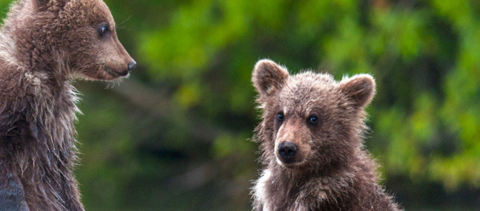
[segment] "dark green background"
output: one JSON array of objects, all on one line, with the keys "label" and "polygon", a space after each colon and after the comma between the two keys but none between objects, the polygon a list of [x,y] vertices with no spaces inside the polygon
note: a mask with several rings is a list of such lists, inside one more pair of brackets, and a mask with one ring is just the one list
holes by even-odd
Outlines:
[{"label": "dark green background", "polygon": [[[81,162],[76,171],[86,209],[91,211],[116,210],[250,210],[250,189],[252,180],[258,178],[258,146],[250,141],[259,115],[254,103],[255,95],[250,79],[253,66],[258,59],[269,58],[287,67],[294,73],[302,69],[312,69],[333,74],[337,80],[356,73],[371,73],[377,80],[377,94],[369,109],[371,130],[366,141],[368,148],[383,167],[378,170],[384,175],[386,188],[397,196],[398,201],[409,210],[478,210],[480,206],[480,0],[331,0],[180,0],[176,1],[146,0],[107,0],[116,20],[120,40],[139,64],[129,79],[125,79],[122,83],[76,82],[76,86],[83,95],[79,107],[83,112],[77,124]],[[11,0],[0,0],[2,15],[6,13]]]}]

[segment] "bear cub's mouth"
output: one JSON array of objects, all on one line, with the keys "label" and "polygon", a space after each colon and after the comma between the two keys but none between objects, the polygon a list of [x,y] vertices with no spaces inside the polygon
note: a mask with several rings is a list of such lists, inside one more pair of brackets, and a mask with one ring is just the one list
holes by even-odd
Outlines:
[{"label": "bear cub's mouth", "polygon": [[303,164],[305,164],[304,160],[300,161],[284,161],[280,158],[277,155],[277,163],[278,163],[283,166],[289,169],[294,169],[292,168],[303,166]]},{"label": "bear cub's mouth", "polygon": [[120,72],[115,71],[114,69],[108,66],[104,66],[106,67],[104,69],[106,73],[114,77],[124,77],[128,76],[130,72],[127,70]]}]

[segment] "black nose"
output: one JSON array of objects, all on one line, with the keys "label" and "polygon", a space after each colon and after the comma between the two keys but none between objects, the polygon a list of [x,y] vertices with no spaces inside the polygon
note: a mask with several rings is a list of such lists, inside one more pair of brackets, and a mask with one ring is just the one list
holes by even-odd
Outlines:
[{"label": "black nose", "polygon": [[133,61],[129,63],[128,66],[128,71],[132,71],[136,66],[137,65],[136,61]]},{"label": "black nose", "polygon": [[294,143],[290,142],[282,142],[278,147],[278,154],[282,157],[288,162],[290,161],[288,160],[293,160],[294,157],[297,152],[297,147]]}]

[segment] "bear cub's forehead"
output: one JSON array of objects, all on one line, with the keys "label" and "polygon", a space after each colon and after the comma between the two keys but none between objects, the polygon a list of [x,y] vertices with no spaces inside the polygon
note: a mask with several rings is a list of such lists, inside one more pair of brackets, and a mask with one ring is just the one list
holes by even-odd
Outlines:
[{"label": "bear cub's forehead", "polygon": [[112,15],[107,5],[101,0],[85,0],[81,1],[72,1],[68,2],[64,8],[65,12],[70,13],[70,18],[77,19],[77,18],[88,19],[92,21],[107,22],[110,24],[114,24],[114,20]]},{"label": "bear cub's forehead", "polygon": [[334,79],[330,74],[321,73],[317,73],[310,71],[304,71],[306,72],[301,72],[297,74],[289,76],[289,82],[293,84],[291,85],[302,86],[314,86],[318,88],[333,88],[337,83]]},{"label": "bear cub's forehead", "polygon": [[333,79],[332,75],[320,73],[314,73],[309,71],[293,75],[291,75],[285,82],[285,84],[279,93],[278,97],[278,101],[281,106],[294,107],[297,109],[305,109],[313,107],[317,107],[321,106],[324,107],[327,102],[334,100],[334,101],[338,100],[337,82]]}]

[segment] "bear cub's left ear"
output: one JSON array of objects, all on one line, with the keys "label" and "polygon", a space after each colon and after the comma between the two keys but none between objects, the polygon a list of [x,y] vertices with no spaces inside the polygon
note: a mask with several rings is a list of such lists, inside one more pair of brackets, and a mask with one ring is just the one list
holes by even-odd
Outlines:
[{"label": "bear cub's left ear", "polygon": [[355,107],[359,108],[367,106],[372,100],[375,94],[375,80],[371,75],[367,74],[360,74],[354,76],[350,78],[344,78],[339,84],[339,88],[349,99],[353,100]]}]

